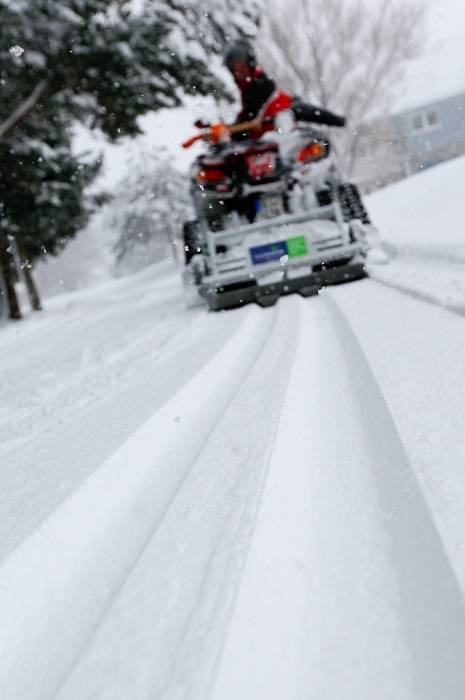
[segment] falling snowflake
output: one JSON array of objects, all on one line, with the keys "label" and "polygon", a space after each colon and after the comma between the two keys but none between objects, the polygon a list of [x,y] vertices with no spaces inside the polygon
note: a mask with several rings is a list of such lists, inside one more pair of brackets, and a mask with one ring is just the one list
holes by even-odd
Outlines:
[{"label": "falling snowflake", "polygon": [[10,53],[16,57],[21,57],[24,52],[24,50],[21,46],[17,45],[13,45],[9,50]]}]

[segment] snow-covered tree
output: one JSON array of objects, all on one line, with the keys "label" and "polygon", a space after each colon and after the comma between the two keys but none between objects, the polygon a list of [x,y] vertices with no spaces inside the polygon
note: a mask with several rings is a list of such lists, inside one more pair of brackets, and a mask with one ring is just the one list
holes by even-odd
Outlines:
[{"label": "snow-covered tree", "polygon": [[[221,51],[225,42],[230,38],[240,34],[252,37],[256,34],[264,7],[263,0],[223,0],[176,0],[168,0],[167,4],[171,7],[172,11],[176,13],[178,21],[187,23],[186,33],[194,42],[200,39],[203,46]],[[158,0],[145,0],[156,5]]]},{"label": "snow-covered tree", "polygon": [[184,92],[206,92],[217,86],[208,71],[205,54],[183,39],[190,29],[179,22],[178,12],[170,8],[171,3],[158,0],[137,11],[132,10],[133,3],[127,0],[74,0],[64,3],[59,0],[18,0],[17,4],[0,0],[2,90],[8,96],[8,85],[15,84],[15,100],[2,101],[0,116],[6,123],[14,112],[11,107],[19,108],[35,94],[35,104],[46,108],[52,95],[60,94],[61,107],[92,126],[101,128],[110,138],[115,139],[120,135],[140,133],[136,118],[148,111],[179,104]]},{"label": "snow-covered tree", "polygon": [[345,2],[338,0],[270,0],[264,14],[259,40],[259,53],[265,65],[282,86],[308,101],[345,115],[349,128],[333,133],[336,146],[349,175],[356,160],[361,134],[360,125],[371,115],[387,106],[402,79],[404,62],[418,52],[423,31],[426,7],[423,0],[413,0],[407,3],[402,0],[387,0],[377,3],[367,0],[352,0]]},{"label": "snow-covered tree", "polygon": [[169,161],[156,153],[141,153],[133,161],[128,169],[128,176],[121,181],[116,189],[114,197],[108,208],[106,224],[116,233],[116,241],[113,248],[115,256],[115,270],[118,275],[133,272],[156,261],[167,257],[176,251],[177,237],[182,221],[189,218],[190,208],[187,178],[173,168]]}]

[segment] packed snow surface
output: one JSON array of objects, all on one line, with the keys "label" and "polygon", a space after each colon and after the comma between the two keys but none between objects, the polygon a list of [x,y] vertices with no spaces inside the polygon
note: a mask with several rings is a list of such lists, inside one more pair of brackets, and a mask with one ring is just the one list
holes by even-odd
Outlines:
[{"label": "packed snow surface", "polygon": [[184,309],[178,271],[168,261],[127,278],[49,300],[44,313],[1,329],[0,571],[0,697],[18,700],[154,700],[302,700],[462,700],[465,696],[465,441],[464,383],[465,379],[465,311],[463,195],[465,160],[461,158],[373,195],[368,205],[381,230],[392,262],[372,269],[371,279],[327,290],[315,298],[286,297],[270,310],[252,306],[219,315]]},{"label": "packed snow surface", "polygon": [[390,265],[372,271],[376,278],[410,292],[416,296],[439,304],[465,315],[465,229],[464,202],[465,156],[421,173],[374,194],[368,198],[369,211],[380,227],[382,235],[392,258]]}]

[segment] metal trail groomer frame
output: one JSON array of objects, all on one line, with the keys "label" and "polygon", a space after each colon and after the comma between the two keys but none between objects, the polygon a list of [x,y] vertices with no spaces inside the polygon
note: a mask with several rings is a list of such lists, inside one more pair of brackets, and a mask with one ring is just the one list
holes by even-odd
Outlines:
[{"label": "metal trail groomer frame", "polygon": [[[360,279],[367,276],[364,259],[368,250],[368,245],[358,229],[355,236],[352,226],[357,226],[357,222],[345,223],[339,202],[335,200],[333,204],[297,214],[284,215],[272,220],[266,220],[232,229],[215,232],[205,229],[205,234],[209,256],[209,274],[203,278],[198,291],[213,311],[237,307],[255,301],[262,306],[272,306],[281,296],[297,292],[304,296],[316,295],[322,287]],[[313,234],[311,226],[296,231],[293,227],[317,221],[327,221],[333,224],[327,235]],[[217,252],[233,244],[240,252],[232,259]],[[263,241],[258,242],[255,235],[252,243],[247,241],[254,234],[263,234]]]}]

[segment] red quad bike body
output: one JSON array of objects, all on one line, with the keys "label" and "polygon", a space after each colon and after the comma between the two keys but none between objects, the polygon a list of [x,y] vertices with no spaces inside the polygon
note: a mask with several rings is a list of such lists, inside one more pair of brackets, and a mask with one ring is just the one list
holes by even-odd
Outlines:
[{"label": "red quad bike body", "polygon": [[333,157],[328,135],[307,125],[298,123],[284,133],[275,130],[271,119],[261,130],[260,137],[207,145],[206,151],[194,161],[191,171],[191,194],[196,217],[183,225],[183,244],[185,255],[183,278],[187,305],[191,305],[204,301],[214,310],[232,308],[254,301],[264,306],[275,303],[281,295],[296,292],[308,297],[324,286],[366,277],[365,258],[368,248],[365,229],[368,219],[355,186],[343,182]]}]

